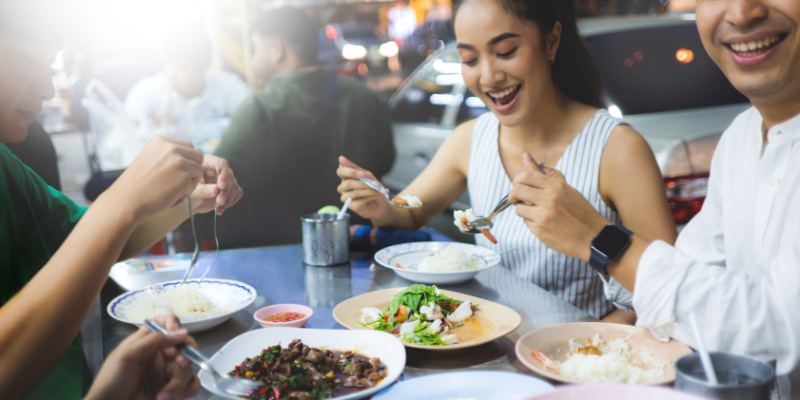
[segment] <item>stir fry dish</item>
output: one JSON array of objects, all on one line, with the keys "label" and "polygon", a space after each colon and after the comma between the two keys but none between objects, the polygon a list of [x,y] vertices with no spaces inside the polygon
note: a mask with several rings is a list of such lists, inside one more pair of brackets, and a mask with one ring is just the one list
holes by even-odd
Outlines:
[{"label": "stir fry dish", "polygon": [[394,295],[392,302],[383,312],[373,306],[364,308],[358,322],[364,326],[369,326],[376,330],[392,333],[405,342],[427,345],[452,345],[460,342],[459,335],[452,331],[469,324],[471,329],[461,337],[461,341],[474,337],[484,336],[485,332],[480,321],[474,321],[473,313],[479,307],[467,301],[460,301],[443,295],[435,285],[429,286],[421,284],[415,284]]},{"label": "stir fry dish", "polygon": [[387,367],[377,358],[371,358],[349,351],[336,351],[314,348],[305,345],[296,338],[285,349],[279,344],[268,348],[254,358],[247,358],[230,373],[231,376],[264,382],[265,387],[245,398],[251,400],[307,400],[326,399],[366,389],[374,386],[387,376]]}]

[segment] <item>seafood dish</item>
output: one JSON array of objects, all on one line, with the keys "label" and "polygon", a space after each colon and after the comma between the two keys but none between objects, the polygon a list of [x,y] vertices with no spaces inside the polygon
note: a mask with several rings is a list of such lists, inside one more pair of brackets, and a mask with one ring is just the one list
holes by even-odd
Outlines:
[{"label": "seafood dish", "polygon": [[[471,233],[476,232],[468,226],[468,223],[476,220],[477,217],[472,209],[468,209],[463,211],[459,210],[454,210],[454,225],[458,227],[463,233]],[[491,234],[489,230],[480,230],[481,233],[490,241],[494,244],[498,244],[496,238]]]},{"label": "seafood dish", "polygon": [[484,336],[494,329],[494,325],[489,321],[475,315],[479,305],[451,298],[442,294],[435,285],[415,284],[394,295],[391,304],[383,311],[373,307],[362,308],[358,322],[363,326],[390,333],[409,343],[436,346],[445,346],[461,343]]},{"label": "seafood dish", "polygon": [[569,342],[568,359],[560,364],[537,348],[530,354],[549,370],[576,381],[588,383],[648,383],[658,380],[665,372],[666,362],[653,357],[653,351],[646,348],[631,348],[626,338],[620,338],[607,343],[597,334],[589,338],[587,346],[581,346],[573,338]]},{"label": "seafood dish", "polygon": [[422,206],[422,201],[417,196],[407,195],[395,197],[390,201],[395,204],[402,206],[418,208]]},{"label": "seafood dish", "polygon": [[229,373],[233,377],[243,378],[262,382],[265,386],[244,399],[252,400],[308,400],[327,399],[373,387],[387,376],[387,366],[378,358],[371,358],[355,352],[315,348],[305,345],[299,339],[295,339],[285,348],[278,344],[265,349],[258,355],[252,358],[247,358]]}]

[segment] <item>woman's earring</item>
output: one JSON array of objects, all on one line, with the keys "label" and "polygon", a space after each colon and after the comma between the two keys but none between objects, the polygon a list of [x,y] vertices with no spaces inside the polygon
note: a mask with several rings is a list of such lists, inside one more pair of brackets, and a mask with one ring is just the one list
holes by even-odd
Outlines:
[{"label": "woman's earring", "polygon": [[550,61],[552,66],[553,63],[554,65],[555,57],[555,56],[553,56]]}]

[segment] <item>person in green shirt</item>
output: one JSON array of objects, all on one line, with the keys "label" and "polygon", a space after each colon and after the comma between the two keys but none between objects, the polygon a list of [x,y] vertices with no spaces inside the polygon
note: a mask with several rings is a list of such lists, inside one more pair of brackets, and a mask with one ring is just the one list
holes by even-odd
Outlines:
[{"label": "person in green shirt", "polygon": [[378,97],[353,78],[339,77],[317,66],[319,29],[301,9],[269,9],[253,24],[252,39],[254,51],[252,63],[257,76],[266,83],[261,91],[252,95],[235,111],[215,153],[230,162],[248,196],[218,224],[220,247],[227,248],[301,243],[300,217],[327,205],[340,204],[340,197],[336,192],[339,181],[334,173],[338,167],[338,156],[342,155],[361,165],[367,165],[379,177],[389,171],[395,158],[392,130],[387,110]]},{"label": "person in green shirt", "polygon": [[[69,20],[69,14],[55,12],[66,1],[28,0],[22,2],[4,2],[0,11],[0,396],[4,399],[80,399],[88,390],[87,369],[78,334],[81,326],[115,262],[140,253],[188,218],[187,199],[191,195],[194,214],[214,210],[215,199],[219,201],[218,214],[236,203],[243,193],[226,161],[221,160],[221,173],[216,172],[217,156],[204,156],[188,142],[161,138],[152,139],[118,180],[89,208],[78,206],[63,194],[52,188],[8,151],[4,143],[16,143],[24,140],[28,128],[42,108],[42,102],[55,97],[49,67],[63,38],[56,28],[61,21]],[[116,367],[132,358],[122,349]],[[144,345],[160,338],[146,339],[139,333]],[[174,318],[167,328],[175,331],[177,324]],[[174,398],[182,393],[168,392],[165,398]],[[185,333],[176,335],[178,341],[188,340]],[[186,377],[186,368],[173,374]]]}]

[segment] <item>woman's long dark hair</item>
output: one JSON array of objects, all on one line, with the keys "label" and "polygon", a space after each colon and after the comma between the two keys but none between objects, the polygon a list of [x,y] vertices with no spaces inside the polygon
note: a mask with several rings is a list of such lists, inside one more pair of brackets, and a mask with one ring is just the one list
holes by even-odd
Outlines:
[{"label": "woman's long dark hair", "polygon": [[[601,79],[599,71],[578,32],[575,14],[575,5],[574,0],[494,0],[510,13],[525,21],[530,21],[535,23],[543,37],[552,30],[557,20],[561,23],[562,29],[559,48],[552,69],[553,80],[559,89],[567,96],[577,101],[593,106],[602,107],[600,96],[601,88]],[[455,14],[463,3],[471,0],[460,0],[456,5]]]}]

